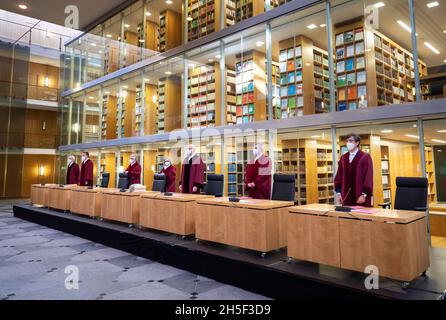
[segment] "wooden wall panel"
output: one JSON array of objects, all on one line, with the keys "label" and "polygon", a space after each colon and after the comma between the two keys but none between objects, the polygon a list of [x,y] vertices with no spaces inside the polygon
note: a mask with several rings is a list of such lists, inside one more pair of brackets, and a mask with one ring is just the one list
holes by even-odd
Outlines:
[{"label": "wooden wall panel", "polygon": [[[55,155],[23,155],[23,174],[21,182],[21,197],[30,197],[30,189],[32,184],[45,183],[51,183],[54,181],[55,159]],[[44,166],[44,176],[42,177],[39,176],[39,168],[40,164]]]}]

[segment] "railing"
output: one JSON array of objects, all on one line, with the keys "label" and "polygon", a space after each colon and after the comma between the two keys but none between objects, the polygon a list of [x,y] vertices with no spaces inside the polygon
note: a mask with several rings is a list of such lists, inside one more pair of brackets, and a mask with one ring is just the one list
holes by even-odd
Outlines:
[{"label": "railing", "polygon": [[27,84],[27,83],[10,82],[6,81],[0,81],[0,98],[7,98],[12,97],[13,99],[22,100],[31,99],[36,100],[57,102],[59,95],[59,89],[55,88]]}]

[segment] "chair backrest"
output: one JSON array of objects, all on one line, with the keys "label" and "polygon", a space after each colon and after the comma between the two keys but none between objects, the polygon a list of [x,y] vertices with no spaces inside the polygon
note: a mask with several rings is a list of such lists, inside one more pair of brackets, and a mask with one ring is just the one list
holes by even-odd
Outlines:
[{"label": "chair backrest", "polygon": [[100,187],[103,188],[108,188],[110,177],[110,173],[102,173],[102,175]]},{"label": "chair backrest", "polygon": [[[417,210],[417,208],[426,208],[428,205],[427,201],[428,199],[428,179],[421,177],[396,177],[396,183],[397,187],[396,191],[394,208],[404,210]],[[423,209],[418,209],[418,211],[426,211]]]},{"label": "chair backrest", "polygon": [[221,197],[223,196],[224,182],[224,175],[214,174],[208,174],[207,177],[207,181],[205,191],[206,195],[213,195],[217,197]]},{"label": "chair backrest", "polygon": [[119,189],[128,189],[129,185],[129,179],[127,174],[123,173],[119,173],[118,186]]},{"label": "chair backrest", "polygon": [[296,180],[295,175],[279,174],[274,174],[273,181],[274,179],[273,188],[272,200],[287,201],[295,201],[295,184]]},{"label": "chair backrest", "polygon": [[161,174],[155,174],[152,187],[152,191],[154,191],[165,192],[166,188],[166,176]]}]

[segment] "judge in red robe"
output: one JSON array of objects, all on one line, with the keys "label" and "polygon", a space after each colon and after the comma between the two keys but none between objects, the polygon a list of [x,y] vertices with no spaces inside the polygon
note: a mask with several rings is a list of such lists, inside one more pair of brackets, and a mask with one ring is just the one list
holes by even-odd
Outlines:
[{"label": "judge in red robe", "polygon": [[175,192],[176,190],[176,184],[175,186],[176,178],[176,169],[171,163],[170,159],[165,159],[163,168],[160,172],[160,174],[164,174],[166,177],[166,192]]},{"label": "judge in red robe", "polygon": [[253,151],[253,154],[255,158],[249,162],[246,168],[245,181],[245,190],[249,192],[249,197],[256,199],[271,199],[271,169],[272,171],[271,160],[263,152],[263,145],[259,144],[255,144]]},{"label": "judge in red robe", "polygon": [[87,152],[83,152],[82,155],[82,162],[80,174],[80,180],[79,185],[82,186],[93,186],[93,163],[89,158],[89,153]]},{"label": "judge in red robe", "polygon": [[141,166],[136,160],[136,154],[135,156],[134,154],[130,156],[130,163],[125,172],[128,176],[129,185],[127,186],[129,187],[132,185],[141,183],[141,170],[142,172]]},{"label": "judge in red robe", "polygon": [[360,143],[360,137],[355,134],[350,134],[347,139],[347,146],[348,152],[342,156],[338,164],[338,170],[335,179],[335,188],[337,195],[337,199],[339,203],[345,206],[358,206],[372,207],[373,187],[373,165],[371,157],[369,154],[364,152],[359,149]]},{"label": "judge in red robe", "polygon": [[67,169],[66,184],[70,185],[79,183],[79,177],[80,171],[79,166],[75,161],[75,157],[73,156],[69,156],[68,159]]},{"label": "judge in red robe", "polygon": [[182,193],[196,194],[200,194],[200,189],[202,189],[204,184],[204,179],[205,165],[201,157],[195,153],[195,145],[189,145],[186,150],[187,155],[183,162],[182,167],[180,183],[179,188]]}]

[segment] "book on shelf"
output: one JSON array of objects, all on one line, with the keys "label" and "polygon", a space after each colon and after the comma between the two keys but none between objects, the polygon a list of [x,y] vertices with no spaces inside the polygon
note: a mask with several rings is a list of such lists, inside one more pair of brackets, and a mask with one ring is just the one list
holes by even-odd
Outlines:
[{"label": "book on shelf", "polygon": [[291,108],[295,108],[296,106],[296,98],[294,97],[290,98],[289,97],[288,103],[288,107]]},{"label": "book on shelf", "polygon": [[346,85],[346,76],[345,74],[343,75],[338,75],[337,79],[337,83],[338,87],[342,87]]},{"label": "book on shelf", "polygon": [[301,82],[302,80],[302,71],[296,71],[296,82]]},{"label": "book on shelf", "polygon": [[361,72],[357,72],[357,83],[365,83],[366,81],[366,72],[364,71],[359,71]]},{"label": "book on shelf", "polygon": [[302,50],[301,46],[297,46],[296,48],[295,46],[295,57],[301,57],[302,55]]},{"label": "book on shelf", "polygon": [[359,87],[358,85],[357,91],[357,95],[359,98],[364,97],[366,97],[367,93],[367,90],[365,85],[360,85]]},{"label": "book on shelf", "polygon": [[347,103],[345,102],[339,102],[338,107],[338,111],[346,111],[347,109]]},{"label": "book on shelf", "polygon": [[297,69],[301,69],[302,67],[302,58],[296,58],[295,68]]},{"label": "book on shelf", "polygon": [[289,74],[288,72],[288,83],[294,83],[295,81],[295,74],[294,72],[290,72]]},{"label": "book on shelf", "polygon": [[350,57],[354,56],[354,45],[349,45],[348,47],[347,45],[346,52],[346,57]]},{"label": "book on shelf", "polygon": [[287,70],[288,72],[296,70],[295,69],[295,61],[293,60],[288,60],[287,63]]},{"label": "book on shelf", "polygon": [[346,92],[344,87],[342,90],[341,88],[338,92],[338,99],[339,101],[343,101],[346,100]]},{"label": "book on shelf", "polygon": [[348,85],[354,85],[356,82],[356,75],[353,71],[353,73],[348,73],[346,77],[347,86]]},{"label": "book on shelf", "polygon": [[291,85],[289,86],[288,87],[288,95],[291,96],[296,94],[296,90],[295,85]]},{"label": "book on shelf", "polygon": [[339,61],[336,65],[336,67],[337,73],[341,73],[345,72],[345,61]]},{"label": "book on shelf", "polygon": [[355,44],[355,51],[356,55],[360,55],[364,53],[364,42],[359,42]]},{"label": "book on shelf", "polygon": [[353,42],[354,38],[354,34],[353,31],[348,31],[344,33],[344,42],[346,43]]},{"label": "book on shelf", "polygon": [[336,39],[335,40],[336,46],[344,44],[344,37],[343,33],[339,33],[341,34],[336,35]]},{"label": "book on shelf", "polygon": [[357,87],[348,87],[347,92],[348,100],[351,100],[356,99],[356,93],[357,95],[356,88]]}]

